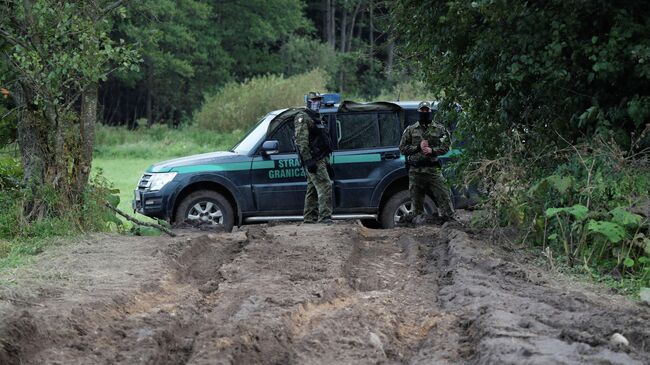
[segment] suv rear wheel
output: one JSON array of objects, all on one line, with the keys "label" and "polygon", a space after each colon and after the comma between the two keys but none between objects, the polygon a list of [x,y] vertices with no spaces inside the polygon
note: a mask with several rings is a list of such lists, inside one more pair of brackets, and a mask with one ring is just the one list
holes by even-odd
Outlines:
[{"label": "suv rear wheel", "polygon": [[200,190],[190,194],[183,199],[176,210],[175,219],[176,222],[187,222],[193,224],[203,224],[211,226],[216,226],[221,225],[226,232],[230,232],[234,224],[234,214],[231,206],[227,199],[222,195],[216,192],[208,190]]},{"label": "suv rear wheel", "polygon": [[[412,211],[411,198],[408,190],[403,190],[393,195],[385,204],[379,216],[379,220],[381,224],[382,228],[394,228],[401,218]],[[427,213],[431,214],[438,211],[431,197],[425,196],[424,209]]]}]

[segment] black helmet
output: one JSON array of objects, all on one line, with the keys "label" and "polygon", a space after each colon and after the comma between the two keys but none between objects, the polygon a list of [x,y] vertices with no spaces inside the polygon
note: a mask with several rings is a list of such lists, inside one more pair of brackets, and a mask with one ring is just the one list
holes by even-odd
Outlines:
[{"label": "black helmet", "polygon": [[418,111],[425,111],[425,110],[422,109],[426,109],[424,108],[428,109],[426,111],[431,111],[431,103],[427,101],[423,101],[419,103],[418,107]]},{"label": "black helmet", "polygon": [[307,94],[307,98],[306,105],[308,109],[318,112],[320,108],[321,102],[323,98],[321,94],[319,92],[315,91],[311,91]]},{"label": "black helmet", "polygon": [[321,94],[319,92],[315,91],[310,91],[307,95],[307,99],[310,100],[320,100],[323,98]]},{"label": "black helmet", "polygon": [[427,101],[423,101],[418,104],[419,121],[425,125],[428,125],[432,120],[432,116],[431,103]]}]

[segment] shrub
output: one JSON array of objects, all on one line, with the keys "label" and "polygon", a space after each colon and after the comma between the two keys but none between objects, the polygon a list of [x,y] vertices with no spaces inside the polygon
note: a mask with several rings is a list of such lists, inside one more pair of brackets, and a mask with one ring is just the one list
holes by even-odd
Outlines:
[{"label": "shrub", "polygon": [[194,118],[197,125],[201,130],[210,130],[222,133],[230,133],[237,130],[246,130],[252,126],[263,116],[270,111],[283,108],[304,105],[304,95],[311,90],[325,91],[326,76],[323,71],[317,69],[308,73],[298,75],[287,78],[280,76],[269,75],[253,78],[241,83],[232,83],[228,84],[216,94],[207,98],[204,104]]},{"label": "shrub", "polygon": [[0,156],[0,191],[16,189],[20,183],[23,175],[22,168],[18,159],[11,157],[4,157]]},{"label": "shrub", "polygon": [[650,285],[650,200],[647,195],[650,190],[650,169],[646,156],[629,155],[616,147],[616,143],[596,139],[590,143],[555,151],[538,158],[545,158],[555,164],[555,169],[541,169],[532,160],[516,160],[509,155],[495,160],[484,160],[465,177],[470,178],[478,177],[484,183],[487,191],[485,206],[490,207],[488,219],[493,225],[513,225],[522,228],[524,240],[531,240],[533,244],[552,251],[569,265],[604,274],[635,279],[642,285]]},{"label": "shrub", "polygon": [[279,55],[282,65],[282,72],[287,76],[291,76],[299,74],[308,73],[317,68],[325,71],[329,74],[334,74],[335,72],[337,54],[328,45],[317,40],[304,37],[292,37],[280,48]]}]

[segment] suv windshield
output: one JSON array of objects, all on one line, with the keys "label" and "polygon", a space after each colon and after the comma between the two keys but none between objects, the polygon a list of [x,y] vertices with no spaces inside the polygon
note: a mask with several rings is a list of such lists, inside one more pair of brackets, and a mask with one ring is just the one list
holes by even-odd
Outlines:
[{"label": "suv windshield", "polygon": [[231,151],[240,154],[249,154],[253,148],[255,148],[258,143],[265,135],[268,129],[269,125],[271,121],[276,115],[275,113],[269,113],[260,120],[256,124],[246,135],[246,136],[231,149]]}]

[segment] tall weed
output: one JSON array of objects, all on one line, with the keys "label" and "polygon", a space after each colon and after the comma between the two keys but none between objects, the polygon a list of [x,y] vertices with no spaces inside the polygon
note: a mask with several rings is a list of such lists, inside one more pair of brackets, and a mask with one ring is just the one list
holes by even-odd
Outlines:
[{"label": "tall weed", "polygon": [[[19,179],[23,171],[15,165],[15,161],[5,160],[0,160],[0,181],[10,181],[12,184],[5,184],[0,186],[0,246],[0,268],[13,265],[21,261],[23,256],[37,254],[41,252],[43,248],[52,243],[51,237],[69,236],[90,231],[111,231],[120,230],[122,223],[111,210],[106,208],[104,204],[107,201],[115,205],[120,201],[116,201],[115,191],[111,189],[108,182],[99,175],[94,177],[88,186],[85,198],[79,206],[71,207],[27,220],[23,212],[25,201],[29,201],[33,190],[23,187]],[[46,206],[55,207],[61,203],[54,189],[41,185],[37,194],[40,199],[46,200]]]},{"label": "tall weed", "polygon": [[322,71],[317,69],[310,72],[286,78],[281,76],[269,75],[253,78],[241,83],[232,83],[228,84],[216,94],[208,97],[202,107],[195,115],[194,120],[199,129],[215,131],[222,133],[231,133],[235,131],[244,131],[248,129],[263,116],[270,111],[278,109],[304,105],[304,95],[309,91],[314,90],[324,92],[327,75]]},{"label": "tall weed", "polygon": [[474,166],[467,178],[481,178],[487,192],[485,206],[489,207],[486,221],[496,226],[513,225],[521,228],[523,240],[546,251],[546,256],[560,258],[571,267],[578,267],[589,273],[631,279],[637,285],[650,286],[650,181],[650,166],[647,159],[641,155],[633,156],[618,149],[615,144],[596,139],[590,143],[551,152],[547,155],[538,157],[546,159],[545,164],[551,161],[555,162],[555,169],[534,169],[540,165],[533,160],[518,160],[511,155],[495,160],[485,160]]}]

